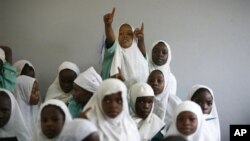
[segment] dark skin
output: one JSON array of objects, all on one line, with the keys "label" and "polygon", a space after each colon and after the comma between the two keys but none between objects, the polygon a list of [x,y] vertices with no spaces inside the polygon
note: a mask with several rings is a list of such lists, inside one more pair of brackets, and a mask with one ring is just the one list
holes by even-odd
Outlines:
[{"label": "dark skin", "polygon": [[11,114],[11,102],[10,98],[4,91],[0,91],[0,128],[4,127],[8,122],[10,118]]},{"label": "dark skin", "polygon": [[84,139],[81,141],[100,141],[98,132],[93,132],[95,133],[92,133]]},{"label": "dark skin", "polygon": [[77,76],[77,74],[73,71],[69,69],[65,69],[61,71],[60,70],[59,77],[59,81],[61,89],[66,93],[69,93],[73,88],[73,82]]},{"label": "dark skin", "polygon": [[53,105],[49,105],[44,107],[41,113],[41,126],[43,134],[48,138],[51,139],[59,135],[64,125],[65,117],[64,113],[62,111],[59,107]]},{"label": "dark skin", "polygon": [[118,93],[113,93],[109,95],[107,95],[103,98],[102,103],[102,107],[104,114],[105,114],[110,118],[114,118],[116,117],[121,113],[123,109],[123,104],[121,103],[123,103],[122,99],[121,92],[116,92]]},{"label": "dark skin", "polygon": [[184,111],[180,113],[179,113],[178,117],[177,115],[176,126],[178,131],[183,134],[187,136],[191,135],[191,134],[195,133],[196,130],[198,125],[198,121],[197,116],[192,112],[188,111]]},{"label": "dark skin", "polygon": [[31,93],[30,100],[29,99],[30,105],[37,105],[39,103],[40,97],[40,92],[39,85],[37,81],[34,81],[34,82]]},{"label": "dark skin", "polygon": [[88,91],[85,89],[84,89],[75,83],[73,85],[73,91],[74,89],[73,93],[73,97],[74,99],[77,103],[85,105],[89,100],[92,96],[93,94],[92,92]]},{"label": "dark skin", "polygon": [[146,96],[142,97],[137,97],[135,107],[136,113],[138,116],[139,117],[143,119],[146,119],[150,113],[152,109],[154,98],[153,96]]},{"label": "dark skin", "polygon": [[167,62],[168,58],[168,51],[166,45],[162,42],[160,42],[156,44],[152,50],[152,60],[156,65],[161,66],[163,65]]},{"label": "dark skin", "polygon": [[153,90],[155,95],[157,95],[161,93],[162,93],[163,89],[164,89],[165,83],[164,77],[162,72],[158,70],[155,70],[151,72],[148,78],[147,83],[151,86]]},{"label": "dark skin", "polygon": [[208,92],[210,91],[204,88],[201,89],[198,89],[194,94],[191,99],[193,101],[199,105],[200,105],[200,106],[202,110],[203,114],[210,114],[212,109],[213,102],[213,98],[210,92]]},{"label": "dark skin", "polygon": [[25,75],[35,78],[35,72],[33,68],[27,64],[25,64],[22,70],[21,75]]}]

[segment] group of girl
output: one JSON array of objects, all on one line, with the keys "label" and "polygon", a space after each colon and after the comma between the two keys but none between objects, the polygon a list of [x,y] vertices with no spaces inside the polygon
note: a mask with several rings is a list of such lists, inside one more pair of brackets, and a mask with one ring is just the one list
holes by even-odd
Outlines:
[{"label": "group of girl", "polygon": [[13,65],[17,73],[12,72],[18,76],[11,88],[1,84],[9,83],[6,78],[9,74],[4,64],[12,64],[5,61],[5,51],[0,48],[1,77],[0,102],[0,139],[24,141],[119,141],[161,141],[165,138],[177,138],[189,141],[220,141],[220,126],[213,93],[209,87],[202,85],[194,85],[186,100],[182,101],[176,94],[177,86],[176,80],[170,69],[171,53],[170,46],[163,40],[156,41],[152,46],[148,55],[144,43],[144,24],[139,28],[134,29],[130,24],[126,23],[120,26],[116,34],[113,31],[112,24],[115,12],[115,7],[111,13],[105,14],[103,18],[104,22],[106,39],[104,43],[104,53],[102,65],[102,70],[100,76],[92,66],[80,74],[80,68],[73,62],[66,61],[61,64],[58,69],[58,75],[48,89],[44,102],[42,102],[40,97],[39,85],[35,77],[35,68],[29,61],[25,60],[18,61]]}]

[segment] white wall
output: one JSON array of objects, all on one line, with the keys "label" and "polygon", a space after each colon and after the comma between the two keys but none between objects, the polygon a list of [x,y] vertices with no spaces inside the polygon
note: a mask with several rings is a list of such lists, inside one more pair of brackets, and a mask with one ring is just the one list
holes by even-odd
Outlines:
[{"label": "white wall", "polygon": [[250,75],[250,0],[217,0],[219,1],[208,0],[128,0],[124,1],[120,0],[17,0],[0,0],[0,44],[10,46],[13,50],[13,61],[24,58],[31,61],[34,65],[36,69],[43,93],[54,79],[56,75],[58,67],[62,61],[67,60],[77,63],[83,71],[92,65],[100,72],[98,47],[104,28],[102,17],[106,13],[111,11],[112,7],[116,7],[115,20],[113,25],[115,30],[122,22],[129,22],[138,28],[143,21],[145,26],[145,38],[148,49],[154,41],[160,39],[166,40],[171,46],[173,59],[171,64],[173,73],[175,74],[178,82],[178,95],[184,100],[193,84],[199,83],[207,85],[211,87],[215,93],[218,110],[220,117],[222,136],[222,141],[229,141],[229,124],[250,124],[250,113],[249,109],[250,89],[249,85]]}]

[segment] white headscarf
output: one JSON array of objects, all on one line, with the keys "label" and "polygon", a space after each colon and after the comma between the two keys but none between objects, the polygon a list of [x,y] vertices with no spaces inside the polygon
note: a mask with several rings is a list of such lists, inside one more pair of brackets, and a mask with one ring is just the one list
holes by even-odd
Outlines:
[{"label": "white headscarf", "polygon": [[80,71],[77,65],[74,63],[67,61],[63,62],[59,67],[58,70],[58,74],[56,78],[53,83],[52,83],[48,89],[45,100],[54,99],[59,99],[65,102],[67,102],[71,96],[71,93],[73,92],[66,93],[61,89],[59,81],[59,74],[62,70],[67,69],[69,69],[73,71],[77,74],[77,76],[79,75]]},{"label": "white headscarf", "polygon": [[[132,44],[129,48],[122,48],[120,45],[118,40],[119,30],[118,31],[115,42],[117,45],[117,47],[113,59],[111,67],[110,74],[111,76],[118,73],[118,67],[120,68],[123,75],[125,79],[125,83],[128,88],[133,84],[137,82],[146,82],[149,72],[148,71],[148,65],[147,60],[142,54],[137,45],[137,40],[136,42],[135,35]],[[134,30],[134,28],[130,25],[132,29],[133,32]]]},{"label": "white headscarf", "polygon": [[18,141],[31,141],[31,134],[28,130],[23,119],[23,117],[19,108],[18,103],[17,103],[15,98],[12,93],[7,90],[0,88],[0,91],[4,91],[10,98],[11,104],[11,115],[9,120],[4,127],[0,128],[0,138],[11,137],[17,137]]},{"label": "white headscarf", "polygon": [[73,119],[72,121],[65,125],[58,139],[58,141],[81,141],[93,133],[98,132],[98,130],[96,126],[91,122],[89,120],[76,118],[77,119]]},{"label": "white headscarf", "polygon": [[[127,96],[127,89],[123,82],[117,79],[114,79],[111,78],[104,80],[99,87],[95,95],[96,104],[94,106],[88,113],[87,116],[90,120],[94,122],[99,130],[100,136],[101,141],[138,141],[140,140],[140,136],[137,128],[135,123],[129,114]],[[116,117],[114,118],[110,118],[104,114],[102,106],[102,101],[105,96],[117,92],[121,92],[122,94],[123,111]]]},{"label": "white headscarf", "polygon": [[210,114],[204,114],[204,117],[207,125],[205,126],[207,127],[206,130],[208,131],[204,132],[208,134],[207,136],[211,139],[208,140],[215,141],[220,141],[221,139],[220,128],[219,117],[217,111],[216,105],[215,102],[215,98],[212,89],[204,85],[196,84],[191,89],[191,91],[188,96],[188,100],[192,100],[191,99],[196,91],[201,88],[204,88],[208,90],[213,98],[212,110],[211,110]]},{"label": "white headscarf", "polygon": [[59,135],[58,136],[53,138],[54,139],[48,139],[43,133],[41,127],[41,113],[44,107],[48,106],[49,105],[57,106],[59,108],[64,112],[65,118],[64,125],[65,125],[71,121],[72,121],[72,118],[70,113],[65,103],[64,104],[61,100],[53,99],[49,99],[51,100],[47,100],[45,103],[44,102],[41,106],[38,113],[38,118],[37,123],[36,134],[33,136],[34,140],[35,141],[56,141],[58,139]]},{"label": "white headscarf", "polygon": [[16,98],[16,100],[18,103],[21,111],[24,118],[25,123],[30,133],[31,132],[33,134],[32,132],[36,129],[35,125],[36,123],[39,106],[37,105],[30,105],[30,99],[33,86],[33,85],[36,80],[36,79],[33,78],[25,75],[22,75],[17,78],[17,79],[14,91],[13,93]]},{"label": "white headscarf", "polygon": [[0,58],[3,62],[4,64],[6,62],[5,55],[5,53],[3,49],[1,47],[0,50]]},{"label": "white headscarf", "polygon": [[20,60],[16,62],[15,62],[13,66],[16,68],[17,72],[17,76],[19,76],[21,73],[25,65],[27,64],[35,70],[34,66],[32,65],[30,61],[26,60]]},{"label": "white headscarf", "polygon": [[[171,71],[170,67],[170,63],[172,58],[172,55],[170,47],[168,43],[163,40],[159,40],[155,42],[154,42],[150,50],[149,49],[150,54],[148,55],[150,55],[148,65],[149,63],[149,68],[150,72],[156,69],[158,69],[164,72],[167,76],[168,82],[169,80],[170,90],[170,94],[175,95],[176,95],[177,87],[177,81],[175,77]],[[152,54],[153,48],[160,42],[162,42],[167,47],[168,53],[168,58],[165,64],[161,66],[156,65],[153,61],[152,58]]]},{"label": "white headscarf", "polygon": [[[189,141],[207,141],[204,137],[204,133],[203,129],[205,128],[204,122],[204,118],[202,112],[202,111],[199,105],[194,102],[187,100],[189,101],[185,101],[178,105],[176,109],[175,109],[173,122],[172,123],[169,129],[166,134],[166,136],[175,135],[180,135],[184,137]],[[196,130],[193,134],[188,136],[184,135],[178,131],[177,126],[176,128],[177,119],[178,115],[182,112],[184,112],[185,111],[189,111],[193,113],[197,116],[197,122],[198,122]]]},{"label": "white headscarf", "polygon": [[165,123],[157,116],[153,113],[154,103],[153,105],[150,113],[146,119],[144,119],[144,120],[136,115],[135,104],[136,106],[136,99],[139,97],[153,96],[154,98],[154,92],[150,85],[144,82],[140,82],[131,86],[129,94],[130,104],[131,110],[131,114],[133,118],[136,122],[138,127],[141,139],[141,141],[150,140],[164,127]]},{"label": "white headscarf", "polygon": [[95,93],[98,88],[100,84],[102,81],[102,80],[101,76],[97,73],[93,67],[88,68],[87,70],[80,74],[78,76],[74,81],[74,83],[75,83],[86,90]]}]

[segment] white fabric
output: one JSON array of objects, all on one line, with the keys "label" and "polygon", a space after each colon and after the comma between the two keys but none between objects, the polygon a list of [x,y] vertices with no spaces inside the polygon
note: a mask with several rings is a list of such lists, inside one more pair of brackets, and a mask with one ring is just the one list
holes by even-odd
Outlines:
[{"label": "white fabric", "polygon": [[74,84],[75,83],[81,87],[82,88],[86,89],[86,90],[95,93],[97,89],[102,81],[102,80],[101,76],[97,73],[93,67],[91,67],[89,68],[85,71],[78,75],[78,77],[74,80]]},{"label": "white fabric", "polygon": [[[175,135],[180,135],[187,139],[189,141],[207,141],[209,140],[205,140],[204,132],[203,129],[205,128],[204,121],[205,123],[204,118],[202,112],[202,111],[199,105],[194,102],[187,100],[189,101],[185,101],[178,105],[174,113],[174,118],[172,123],[169,129],[166,134],[166,136]],[[193,113],[197,116],[197,122],[198,122],[196,130],[193,134],[188,136],[184,135],[178,131],[177,127],[176,126],[177,121],[177,117],[181,112],[185,112],[183,111],[189,111]]]},{"label": "white fabric", "polygon": [[39,107],[38,105],[30,105],[30,99],[33,86],[33,85],[36,80],[36,79],[33,78],[28,76],[22,75],[17,78],[17,79],[14,91],[13,93],[19,106],[21,111],[24,118],[25,123],[29,131],[29,132],[33,134],[33,132],[36,128],[35,126],[37,118]]},{"label": "white fabric", "polygon": [[[148,65],[149,63],[149,68],[150,72],[151,72],[156,69],[158,69],[164,72],[165,73],[166,73],[168,81],[170,86],[169,85],[170,89],[170,94],[175,95],[176,95],[177,87],[177,81],[175,77],[171,71],[170,67],[170,63],[172,58],[172,55],[171,50],[169,44],[162,40],[157,40],[159,41],[154,42],[150,50],[148,51],[150,52],[149,55],[150,55]],[[156,65],[153,61],[152,58],[152,51],[156,44],[157,45],[158,43],[160,42],[164,43],[167,48],[168,52],[168,58],[165,64],[161,66]]]},{"label": "white fabric", "polygon": [[221,139],[219,117],[217,111],[216,105],[215,102],[215,98],[212,90],[208,87],[204,85],[196,84],[191,89],[191,91],[188,96],[188,100],[192,100],[191,99],[194,94],[198,89],[203,88],[207,89],[209,91],[213,98],[212,110],[211,110],[210,114],[204,114],[205,120],[207,125],[206,126],[205,130],[208,130],[204,133],[208,134],[207,136],[209,137],[209,141],[220,141]]},{"label": "white fabric", "polygon": [[72,121],[65,125],[58,139],[58,141],[81,141],[93,133],[98,132],[98,130],[96,126],[90,121],[85,119],[79,119],[77,118],[73,120]]},{"label": "white fabric", "polygon": [[133,118],[136,122],[138,127],[141,139],[141,141],[148,141],[152,139],[157,133],[161,131],[165,124],[158,116],[153,113],[154,103],[151,110],[151,112],[146,119],[143,119],[137,116],[136,113],[135,107],[136,103],[136,99],[139,97],[153,96],[154,98],[154,92],[150,85],[146,84],[148,83],[139,82],[131,86],[129,93],[129,98],[131,110],[131,114]]},{"label": "white fabric", "polygon": [[[88,119],[89,119],[94,122],[99,130],[100,140],[101,141],[139,141],[140,139],[139,131],[138,130],[135,123],[129,114],[127,96],[127,89],[124,83],[118,79],[114,79],[110,78],[103,81],[99,87],[94,97],[96,101],[94,106],[92,108],[87,114]],[[102,109],[102,101],[105,96],[111,94],[115,93],[117,92],[121,92],[122,94],[123,111],[116,117],[114,118],[110,118],[104,114],[103,110]]]},{"label": "white fabric", "polygon": [[52,83],[48,89],[46,96],[45,101],[51,99],[59,99],[65,102],[67,102],[70,98],[72,94],[72,91],[68,93],[66,93],[61,89],[59,81],[59,74],[62,70],[67,69],[69,69],[73,71],[77,74],[77,76],[79,75],[80,71],[77,65],[74,63],[67,61],[63,62],[59,67],[58,70],[58,74],[56,78],[53,83]]},{"label": "white fabric", "polygon": [[23,119],[23,117],[19,108],[18,103],[17,103],[15,98],[12,93],[4,89],[0,88],[0,91],[4,91],[10,97],[11,105],[11,115],[9,120],[5,126],[1,128],[0,129],[0,138],[11,137],[17,137],[18,141],[32,141],[31,139],[31,135],[27,128]]},{"label": "white fabric", "polygon": [[[148,63],[147,61],[139,49],[137,45],[137,42],[135,38],[133,40],[132,45],[128,48],[122,48],[119,43],[118,40],[118,36],[116,36],[116,39],[115,44],[117,44],[117,46],[113,59],[111,66],[110,74],[111,76],[118,73],[118,67],[120,68],[123,75],[125,79],[125,83],[128,88],[133,84],[137,82],[146,82],[149,72],[148,71]],[[132,29],[133,32],[134,30],[134,28],[130,25]],[[118,32],[117,35],[119,35]]]},{"label": "white fabric", "polygon": [[15,62],[13,66],[16,68],[17,72],[17,76],[19,76],[21,73],[25,65],[27,64],[35,70],[34,66],[32,65],[30,61],[26,60],[20,60],[16,62]]},{"label": "white fabric", "polygon": [[5,55],[5,53],[3,49],[1,47],[0,50],[0,58],[3,62],[4,64],[6,62]]},{"label": "white fabric", "polygon": [[64,104],[61,100],[53,99],[49,99],[51,100],[47,100],[45,103],[44,102],[41,106],[39,110],[37,118],[38,118],[37,120],[37,124],[36,133],[37,134],[33,135],[33,140],[36,141],[56,141],[58,139],[59,135],[55,137],[52,139],[48,139],[43,133],[41,127],[41,113],[44,107],[50,105],[56,106],[61,109],[64,113],[65,114],[65,118],[64,125],[65,125],[71,121],[72,121],[72,118],[70,113],[65,103]]}]

